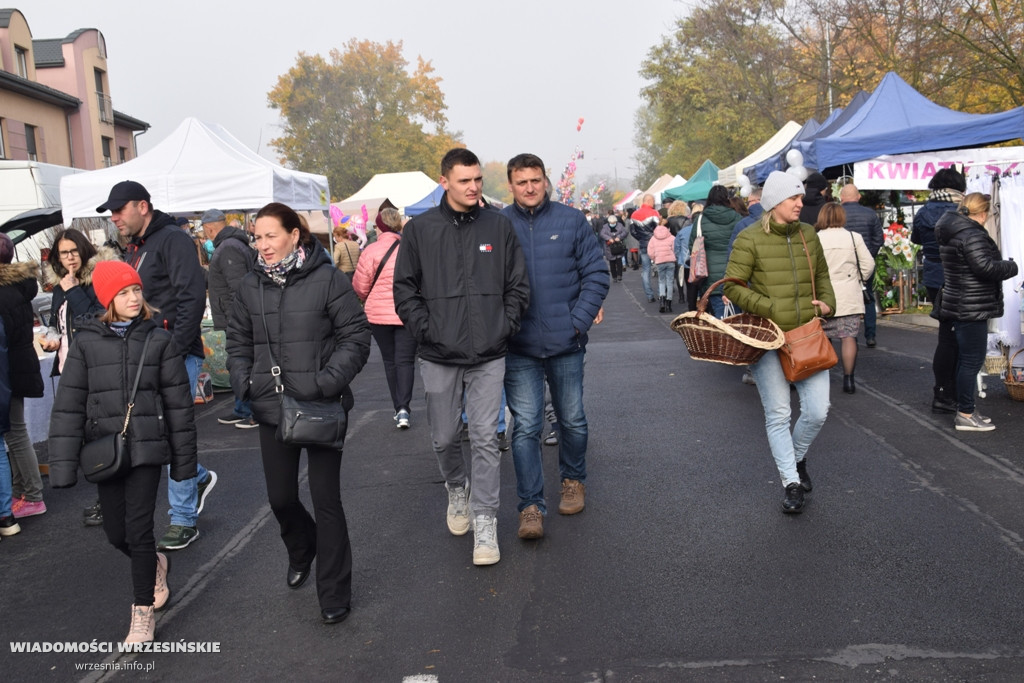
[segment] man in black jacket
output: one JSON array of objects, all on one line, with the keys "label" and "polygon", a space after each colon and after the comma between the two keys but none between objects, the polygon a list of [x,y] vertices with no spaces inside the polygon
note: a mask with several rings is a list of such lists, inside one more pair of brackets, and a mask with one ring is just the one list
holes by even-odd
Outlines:
[{"label": "man in black jacket", "polygon": [[[183,358],[193,395],[204,353],[201,336],[201,323],[206,302],[205,276],[192,239],[178,227],[172,217],[153,208],[149,192],[140,183],[128,180],[117,183],[111,190],[107,201],[96,209],[98,214],[111,210],[111,219],[122,236],[129,239],[125,260],[140,274],[147,303],[160,311],[153,318],[157,325],[170,331],[177,351]],[[196,522],[207,496],[216,484],[217,474],[197,463],[198,477],[178,482],[169,479],[168,487],[170,526],[158,543],[159,550],[183,549],[198,537]]]},{"label": "man in black jacket", "polygon": [[[440,182],[446,191],[439,206],[413,218],[404,229],[394,273],[393,293],[397,314],[417,341],[433,445],[448,492],[447,526],[454,536],[468,533],[472,516],[474,535],[473,563],[477,565],[492,565],[501,559],[496,536],[496,516],[499,505],[499,452],[497,431],[508,339],[517,332],[530,295],[524,257],[511,222],[498,212],[479,206],[482,198],[482,173],[478,157],[468,150],[459,148],[449,151],[442,160]],[[464,402],[467,415],[471,455],[470,482],[461,448],[461,414]]]},{"label": "man in black jacket", "polygon": [[[236,291],[245,275],[251,271],[256,259],[256,252],[249,244],[247,235],[239,228],[227,226],[226,217],[219,209],[210,209],[203,213],[201,221],[206,238],[213,242],[214,250],[208,266],[209,278],[208,286],[210,307],[214,330],[226,331],[229,318]],[[250,403],[236,395],[233,410],[218,418],[219,423],[243,429],[258,427],[258,422],[254,419]]]},{"label": "man in black jacket", "polygon": [[[876,257],[884,241],[884,237],[881,222],[877,212],[859,203],[861,198],[861,194],[856,186],[851,183],[844,186],[840,191],[840,201],[846,213],[846,229],[860,234],[873,258]],[[870,301],[866,300],[864,326],[866,345],[871,348],[876,346],[876,326],[877,315],[873,290],[871,283],[873,278],[867,281],[867,291]]]}]

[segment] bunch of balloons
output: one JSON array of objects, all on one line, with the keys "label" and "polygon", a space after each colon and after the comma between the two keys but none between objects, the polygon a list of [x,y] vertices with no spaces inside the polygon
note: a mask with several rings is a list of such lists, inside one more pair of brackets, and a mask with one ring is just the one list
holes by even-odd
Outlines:
[{"label": "bunch of balloons", "polygon": [[576,190],[575,178],[576,170],[576,160],[582,158],[583,154],[581,150],[577,147],[572,154],[562,173],[561,177],[556,187],[556,197],[558,201],[569,206],[574,206],[574,201],[573,197]]},{"label": "bunch of balloons", "polygon": [[369,216],[367,208],[365,204],[361,206],[361,215],[345,215],[338,206],[332,204],[329,208],[332,228],[345,227],[350,233],[355,235],[361,247],[365,246],[367,237],[366,232]]},{"label": "bunch of balloons", "polygon": [[577,132],[581,132],[582,126],[584,122],[584,117],[577,118],[578,119],[576,128]]},{"label": "bunch of balloons", "polygon": [[790,149],[786,155],[786,161],[790,167],[785,171],[801,181],[805,181],[809,174],[807,169],[804,165],[804,158],[801,152],[796,149]]},{"label": "bunch of balloons", "polygon": [[599,184],[588,191],[584,191],[581,196],[579,209],[584,210],[588,210],[595,211],[599,209],[600,203],[600,194],[607,188],[603,181]]}]

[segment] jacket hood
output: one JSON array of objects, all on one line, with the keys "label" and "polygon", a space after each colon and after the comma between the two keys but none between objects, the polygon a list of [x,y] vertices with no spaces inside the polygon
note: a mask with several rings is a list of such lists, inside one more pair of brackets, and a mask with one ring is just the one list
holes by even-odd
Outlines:
[{"label": "jacket hood", "polygon": [[730,207],[716,205],[705,207],[703,212],[706,220],[721,224],[726,224],[738,220],[743,217]]},{"label": "jacket hood", "polygon": [[[100,314],[89,316],[83,315],[78,319],[78,332],[86,330],[90,330],[102,336],[120,336],[110,328],[112,327],[100,320]],[[143,329],[147,331],[157,325],[153,319],[145,320],[137,317],[129,327],[126,337],[136,334],[139,329]]]},{"label": "jacket hood", "polygon": [[653,239],[674,239],[669,228],[664,225],[660,225],[655,228],[653,235]]},{"label": "jacket hood", "polygon": [[964,230],[975,229],[980,230],[987,233],[982,225],[970,218],[956,211],[948,211],[940,217],[936,224],[935,231],[936,241],[941,245],[948,244],[953,237]]},{"label": "jacket hood", "polygon": [[247,247],[250,245],[247,233],[240,229],[232,226],[227,226],[221,230],[213,241],[214,249],[228,239],[236,239],[244,243]]},{"label": "jacket hood", "polygon": [[153,216],[143,235],[137,235],[131,239],[132,243],[142,244],[157,232],[169,226],[173,226],[175,229],[179,229],[174,219],[169,215],[157,210],[153,212]]},{"label": "jacket hood", "polygon": [[[96,264],[102,261],[117,261],[121,260],[121,254],[116,250],[107,246],[103,246],[98,249],[96,254],[85,264],[81,268],[77,276],[83,286],[91,285],[92,274]],[[49,262],[43,262],[42,269],[44,279],[48,285],[54,286],[58,285],[66,272],[66,269],[61,269],[65,272],[59,275]]]},{"label": "jacket hood", "polygon": [[0,264],[0,286],[6,286],[27,280],[37,278],[39,271],[39,264],[35,261],[25,261],[23,262],[15,262],[8,264]]}]

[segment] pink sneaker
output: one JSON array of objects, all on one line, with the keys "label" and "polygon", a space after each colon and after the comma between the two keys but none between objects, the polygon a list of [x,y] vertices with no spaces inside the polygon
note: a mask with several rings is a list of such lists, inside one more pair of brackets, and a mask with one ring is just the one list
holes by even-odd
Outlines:
[{"label": "pink sneaker", "polygon": [[18,497],[13,500],[12,507],[12,513],[15,518],[22,518],[39,515],[46,513],[47,509],[44,501],[29,501],[24,498]]}]

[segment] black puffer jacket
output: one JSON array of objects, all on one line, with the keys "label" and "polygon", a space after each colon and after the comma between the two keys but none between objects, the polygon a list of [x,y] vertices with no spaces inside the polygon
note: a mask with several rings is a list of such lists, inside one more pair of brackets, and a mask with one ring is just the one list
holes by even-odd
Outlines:
[{"label": "black puffer jacket", "polygon": [[301,400],[352,398],[348,386],[365,364],[369,354],[370,332],[362,307],[346,275],[337,270],[321,246],[305,248],[308,255],[301,267],[290,272],[283,287],[276,284],[259,265],[243,279],[236,292],[227,330],[228,366],[235,395],[251,401],[255,417],[261,424],[276,425],[279,420],[279,401],[271,371],[272,365],[261,310],[266,311],[266,330],[269,334],[274,358],[280,366],[286,394]]},{"label": "black puffer jacket", "polygon": [[122,430],[127,404],[147,335],[152,329],[153,335],[143,363],[143,370],[129,426],[132,466],[171,464],[170,477],[176,481],[196,477],[196,437],[193,400],[184,363],[168,331],[157,329],[153,320],[135,319],[123,338],[96,317],[82,323],[70,349],[52,406],[48,447],[51,484],[56,488],[73,486],[77,481],[77,471],[82,444]]},{"label": "black puffer jacket", "polygon": [[511,222],[497,211],[477,208],[464,213],[451,210],[444,194],[439,206],[413,218],[404,229],[395,267],[393,289],[396,311],[406,327],[419,343],[419,357],[433,362],[455,365],[473,365],[505,357],[509,338],[519,330],[522,316],[529,302],[529,284],[524,255]]},{"label": "black puffer jacket", "polygon": [[215,330],[226,330],[229,316],[236,289],[246,274],[251,271],[257,255],[255,251],[250,245],[246,233],[238,228],[228,226],[223,228],[214,240],[214,251],[209,264],[209,276],[208,289],[211,314]]},{"label": "black puffer jacket", "polygon": [[33,345],[33,334],[34,313],[31,303],[39,288],[37,277],[40,266],[34,261],[0,264],[0,309],[7,335],[9,354],[10,384],[13,397],[30,398],[42,398],[44,389],[38,357]]},{"label": "black puffer jacket", "polygon": [[943,215],[936,224],[935,235],[938,244],[944,275],[944,281],[940,302],[939,320],[978,321],[1001,317],[1003,313],[1003,295],[1001,282],[1015,276],[1018,271],[1017,264],[1011,260],[1002,260],[998,246],[979,223],[955,211],[950,211]]}]

